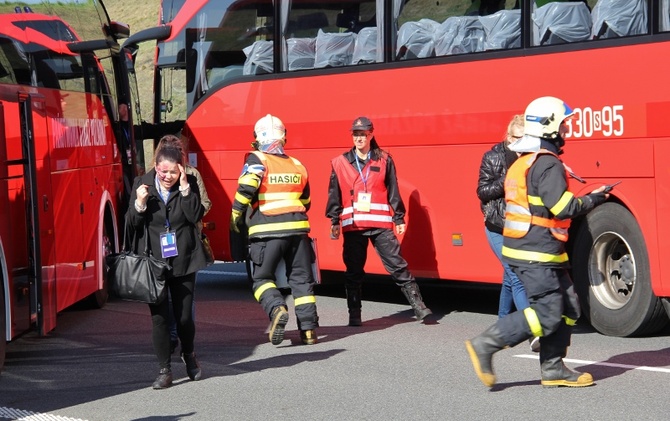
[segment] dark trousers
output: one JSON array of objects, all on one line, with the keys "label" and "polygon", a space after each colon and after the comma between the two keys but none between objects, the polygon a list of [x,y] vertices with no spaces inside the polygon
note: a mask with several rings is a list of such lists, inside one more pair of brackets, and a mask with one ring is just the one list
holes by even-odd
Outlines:
[{"label": "dark trousers", "polygon": [[346,283],[346,288],[360,288],[365,275],[364,267],[367,259],[368,240],[372,243],[386,270],[394,280],[399,287],[415,279],[409,271],[407,262],[400,254],[400,243],[391,229],[382,229],[373,231],[352,231],[343,233],[343,260],[346,267],[345,277]]},{"label": "dark trousers", "polygon": [[[264,287],[261,297],[257,297],[266,314],[270,317],[274,308],[278,306],[287,306],[284,297],[276,287],[266,288],[268,283],[276,281],[275,273],[279,263],[283,258],[286,268],[286,274],[291,293],[298,304],[301,297],[313,297],[315,281],[312,272],[312,249],[308,236],[305,234],[274,238],[250,239],[250,256],[253,266],[253,293]],[[318,327],[318,320],[316,304],[312,302],[295,305],[295,312],[298,322],[299,329],[308,330]]]},{"label": "dark trousers", "polygon": [[[555,268],[537,265],[533,267],[511,267],[523,283],[530,302],[530,308],[534,310],[542,329],[541,346],[549,345],[555,348],[567,348],[570,344],[571,329],[566,326],[563,316],[576,321],[580,316],[581,312],[578,298],[568,271],[563,268]],[[497,324],[504,341],[508,345],[513,346],[533,336],[524,311],[517,311],[498,320]]]},{"label": "dark trousers", "polygon": [[[177,324],[177,331],[181,344],[181,351],[185,354],[193,353],[194,347],[195,325],[192,317],[193,295],[195,285],[196,273],[169,278],[167,283],[172,299],[173,314]],[[170,349],[170,332],[169,328],[170,312],[170,306],[167,298],[157,305],[149,305],[152,317],[152,339],[154,351],[158,359],[160,368],[170,367],[171,356]]]}]

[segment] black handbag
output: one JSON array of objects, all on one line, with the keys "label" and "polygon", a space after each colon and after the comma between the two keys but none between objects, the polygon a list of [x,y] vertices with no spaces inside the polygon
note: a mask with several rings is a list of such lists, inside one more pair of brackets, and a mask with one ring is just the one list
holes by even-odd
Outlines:
[{"label": "black handbag", "polygon": [[[163,301],[167,295],[166,280],[172,268],[168,263],[153,257],[149,244],[148,227],[144,225],[145,239],[145,251],[141,254],[137,253],[137,240],[126,242],[126,237],[129,224],[125,223],[127,228],[124,232],[123,250],[119,253],[111,254],[106,257],[107,269],[110,292],[124,300],[153,304],[157,304]],[[128,243],[134,243],[134,250]]]}]

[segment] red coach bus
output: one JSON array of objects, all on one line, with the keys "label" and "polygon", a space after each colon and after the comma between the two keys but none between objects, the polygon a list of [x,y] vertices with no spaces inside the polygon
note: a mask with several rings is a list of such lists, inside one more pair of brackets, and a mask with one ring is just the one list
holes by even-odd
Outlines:
[{"label": "red coach bus", "polygon": [[128,26],[110,21],[101,2],[52,2],[43,1],[27,6],[25,2],[6,2],[0,5],[0,371],[4,365],[6,342],[35,327],[42,336],[55,328],[57,312],[87,298],[93,306],[101,307],[108,300],[103,256],[118,249],[119,216],[124,206],[123,175],[132,176],[136,166],[128,163],[125,145],[118,135],[123,129],[118,121],[117,108],[120,102],[130,103],[133,97],[129,73],[132,68],[131,56],[122,53],[117,40],[129,36]]},{"label": "red coach bus", "polygon": [[[670,154],[670,87],[666,79],[665,59],[670,53],[670,7],[668,0],[513,1],[461,0],[218,0],[163,1],[160,26],[130,38],[128,44],[157,38],[155,76],[155,122],[185,119],[193,162],[203,175],[214,207],[204,220],[217,258],[229,260],[240,256],[228,233],[229,215],[244,154],[249,150],[254,122],[268,112],[279,116],[288,128],[288,150],[309,169],[312,190],[311,233],[317,240],[321,269],[342,272],[341,243],[328,239],[330,221],[324,216],[331,159],[352,146],[349,130],[352,119],[363,114],[373,120],[378,143],[392,154],[397,164],[400,188],[407,207],[408,232],[401,238],[403,252],[414,274],[422,278],[494,283],[501,281],[501,269],[487,243],[475,188],[482,154],[500,140],[513,114],[522,113],[530,100],[547,95],[558,96],[576,110],[563,159],[586,183],[571,182],[571,191],[580,196],[603,184],[624,181],[614,189],[608,202],[572,224],[569,248],[574,279],[582,299],[585,314],[596,329],[607,335],[628,336],[655,333],[667,324],[670,270],[670,242],[665,238],[670,232],[670,172],[665,158]],[[369,272],[385,273],[377,258],[368,263]]]}]

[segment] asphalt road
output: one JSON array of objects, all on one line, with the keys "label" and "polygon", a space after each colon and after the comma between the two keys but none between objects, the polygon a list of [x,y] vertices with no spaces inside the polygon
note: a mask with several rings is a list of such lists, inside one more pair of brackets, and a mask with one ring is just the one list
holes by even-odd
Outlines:
[{"label": "asphalt road", "polygon": [[279,347],[269,344],[265,330],[269,322],[252,295],[241,266],[217,264],[198,275],[196,298],[196,351],[203,367],[204,380],[189,382],[182,363],[173,357],[174,387],[160,391],[150,389],[158,370],[150,339],[150,318],[147,306],[112,299],[103,310],[68,309],[59,316],[57,330],[44,339],[31,332],[9,344],[5,370],[0,377],[0,419],[55,420],[265,420],[274,419],[327,420],[666,420],[670,409],[667,390],[670,383],[670,328],[654,338],[611,338],[596,333],[583,321],[577,327],[566,363],[574,369],[590,372],[596,380],[595,387],[544,389],[539,384],[539,363],[526,344],[497,353],[494,361],[499,383],[490,389],[480,383],[473,371],[462,341],[480,333],[496,319],[498,293],[495,289],[422,284],[423,296],[436,315],[428,324],[417,324],[399,289],[386,277],[364,285],[363,328],[347,327],[346,303],[341,285],[318,287],[317,302],[320,316],[319,343],[313,346],[301,345],[290,303],[291,318],[285,340]]}]

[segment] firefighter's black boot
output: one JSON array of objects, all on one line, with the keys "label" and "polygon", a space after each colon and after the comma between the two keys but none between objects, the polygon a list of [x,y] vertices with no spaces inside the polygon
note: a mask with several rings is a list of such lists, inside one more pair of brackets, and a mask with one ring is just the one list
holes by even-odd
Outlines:
[{"label": "firefighter's black boot", "polygon": [[582,373],[574,371],[569,368],[562,362],[567,353],[567,348],[558,346],[553,343],[546,344],[542,342],[540,351],[541,373],[541,383],[543,387],[558,387],[562,386],[569,387],[583,387],[593,385],[593,379],[590,373]]},{"label": "firefighter's black boot", "polygon": [[361,286],[357,287],[346,287],[347,302],[349,315],[349,319],[348,326],[362,326],[361,309],[361,297],[362,295],[361,290]]},{"label": "firefighter's black boot", "polygon": [[271,321],[269,329],[269,338],[270,342],[274,345],[280,345],[284,338],[285,327],[289,319],[289,315],[286,306],[278,306],[273,309],[271,316]]},{"label": "firefighter's black boot", "polygon": [[493,371],[492,360],[494,353],[504,348],[506,345],[496,324],[494,324],[484,332],[478,336],[465,342],[466,347],[477,375],[484,385],[491,387],[496,383],[496,378]]},{"label": "firefighter's black boot", "polygon": [[418,321],[422,321],[426,317],[432,314],[432,311],[426,307],[422,299],[417,283],[414,281],[410,281],[403,285],[402,285],[401,289],[414,311],[416,317]]}]

